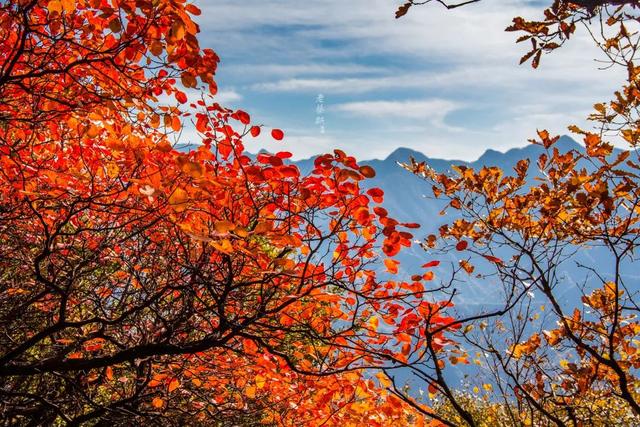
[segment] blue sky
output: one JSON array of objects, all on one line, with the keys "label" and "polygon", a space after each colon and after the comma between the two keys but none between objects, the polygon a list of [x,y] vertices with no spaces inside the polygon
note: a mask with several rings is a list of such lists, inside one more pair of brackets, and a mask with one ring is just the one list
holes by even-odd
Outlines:
[{"label": "blue sky", "polygon": [[[286,140],[275,143],[267,137],[247,142],[249,151],[255,152],[262,148],[291,151],[297,159],[340,148],[362,159],[384,158],[397,147],[410,147],[433,157],[474,160],[487,148],[502,150],[526,144],[538,128],[546,128],[555,133],[566,133],[566,126],[572,123],[589,126],[584,120],[594,103],[608,99],[623,77],[610,70],[600,71],[594,59],[601,57],[584,29],[559,52],[544,58],[540,70],[516,64],[528,46],[514,44],[515,34],[503,32],[514,16],[540,17],[543,7],[539,2],[488,0],[448,12],[436,4],[413,8],[402,20],[393,19],[397,3],[392,0],[199,0],[202,46],[213,48],[221,58],[218,77],[220,103],[248,111],[256,122],[286,130]],[[319,94],[324,96],[322,113],[318,115],[317,102]],[[322,118],[324,122],[324,134],[319,123]]]}]

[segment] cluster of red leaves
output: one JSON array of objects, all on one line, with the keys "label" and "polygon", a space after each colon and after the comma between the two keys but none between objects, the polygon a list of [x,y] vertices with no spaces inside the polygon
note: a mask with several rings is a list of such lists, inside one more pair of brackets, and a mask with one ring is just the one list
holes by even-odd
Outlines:
[{"label": "cluster of red leaves", "polygon": [[[316,158],[314,170],[306,176],[287,161],[291,153],[260,154],[255,159],[245,153],[242,138],[261,134],[246,112],[227,109],[205,97],[191,105],[185,91],[203,84],[215,95],[216,53],[198,46],[197,8],[182,1],[114,0],[22,0],[0,6],[0,255],[3,281],[0,290],[0,372],[3,408],[14,423],[149,419],[170,424],[186,419],[242,421],[242,417],[266,423],[372,425],[421,424],[407,405],[358,370],[364,367],[381,365],[396,357],[403,360],[423,343],[419,325],[433,305],[423,301],[425,274],[410,283],[377,279],[377,260],[410,245],[412,224],[399,224],[379,205],[384,196],[380,189],[361,190],[361,182],[376,173],[340,151]],[[170,139],[191,119],[203,141],[198,148],[185,153],[175,150]],[[377,328],[380,317],[392,327],[390,333]],[[175,97],[176,105],[161,105],[166,94]],[[275,129],[270,133],[275,140],[284,139],[284,132]]]}]

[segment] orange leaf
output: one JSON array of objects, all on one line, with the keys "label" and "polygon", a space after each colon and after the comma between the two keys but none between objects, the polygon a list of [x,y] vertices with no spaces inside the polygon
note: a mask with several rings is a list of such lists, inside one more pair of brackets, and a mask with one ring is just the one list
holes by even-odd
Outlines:
[{"label": "orange leaf", "polygon": [[155,397],[152,401],[152,406],[156,408],[162,408],[164,405],[164,400],[158,397]]},{"label": "orange leaf", "polygon": [[248,398],[252,399],[255,398],[256,394],[256,389],[254,386],[250,386],[245,389],[245,394]]},{"label": "orange leaf", "polygon": [[173,392],[175,390],[180,387],[180,381],[174,377],[169,384],[168,389],[169,392]]},{"label": "orange leaf", "polygon": [[76,10],[76,5],[75,0],[60,0],[61,5],[65,12],[70,13]]},{"label": "orange leaf", "polygon": [[388,272],[392,274],[397,274],[398,272],[398,267],[399,261],[392,259],[388,258],[384,260],[384,263],[386,267]]},{"label": "orange leaf", "polygon": [[171,129],[177,132],[181,129],[181,125],[180,118],[177,116],[173,116],[171,122]]},{"label": "orange leaf", "polygon": [[225,220],[221,221],[215,222],[214,226],[217,233],[224,234],[228,233],[228,232],[233,230],[236,228],[235,224],[229,221]]},{"label": "orange leaf", "polygon": [[48,3],[47,8],[50,13],[55,13],[53,12],[61,13],[63,8],[62,3],[58,0],[52,0]]},{"label": "orange leaf", "polygon": [[382,387],[387,388],[391,386],[392,385],[392,381],[382,372],[379,372],[376,376],[382,386]]},{"label": "orange leaf", "polygon": [[186,11],[193,15],[198,16],[201,14],[201,10],[196,6],[192,4],[190,4],[185,7],[185,9]]},{"label": "orange leaf", "polygon": [[503,264],[503,261],[499,258],[493,256],[487,255],[483,255],[486,259],[497,264]]},{"label": "orange leaf", "polygon": [[180,188],[177,188],[171,195],[169,198],[169,204],[174,205],[178,205],[183,204],[188,200],[188,196],[187,192]]},{"label": "orange leaf", "polygon": [[459,262],[460,266],[469,274],[471,274],[474,270],[474,266],[467,261],[466,260],[462,260],[460,261]]}]

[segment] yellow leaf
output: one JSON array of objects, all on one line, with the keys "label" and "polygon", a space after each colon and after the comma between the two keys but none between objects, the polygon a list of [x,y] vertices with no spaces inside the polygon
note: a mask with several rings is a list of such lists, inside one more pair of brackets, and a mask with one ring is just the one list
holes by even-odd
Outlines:
[{"label": "yellow leaf", "polygon": [[259,390],[260,389],[264,388],[266,381],[265,377],[261,376],[262,375],[257,375],[255,379],[256,386]]},{"label": "yellow leaf", "polygon": [[377,329],[379,323],[379,319],[376,317],[371,317],[369,321],[371,328],[375,330],[376,329]]},{"label": "yellow leaf", "polygon": [[381,372],[379,372],[376,376],[383,387],[386,388],[390,387],[392,384],[391,380],[383,373]]},{"label": "yellow leaf", "polygon": [[53,12],[61,13],[63,8],[61,2],[58,0],[52,0],[48,3],[47,8],[50,13],[55,13]]},{"label": "yellow leaf", "polygon": [[159,115],[154,113],[151,117],[150,122],[151,127],[156,128],[160,125],[160,117]]},{"label": "yellow leaf", "polygon": [[110,178],[115,178],[119,175],[120,169],[117,164],[113,163],[109,163],[105,166],[107,174]]},{"label": "yellow leaf", "polygon": [[517,344],[512,347],[511,352],[512,355],[514,359],[519,359],[525,351],[526,350],[526,346],[522,344]]},{"label": "yellow leaf", "polygon": [[483,389],[487,391],[492,391],[493,388],[491,384],[487,383],[485,384],[483,384]]}]

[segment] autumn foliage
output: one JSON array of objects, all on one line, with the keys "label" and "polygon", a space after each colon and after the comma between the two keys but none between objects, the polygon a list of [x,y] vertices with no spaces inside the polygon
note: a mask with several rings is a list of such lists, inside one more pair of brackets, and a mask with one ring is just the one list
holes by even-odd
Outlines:
[{"label": "autumn foliage", "polygon": [[[112,0],[21,0],[0,3],[0,351],[0,405],[3,420],[10,425],[79,425],[85,423],[147,424],[386,425],[424,423],[377,379],[361,370],[409,355],[409,342],[397,334],[401,314],[428,310],[422,277],[410,283],[378,279],[378,259],[395,256],[402,246],[409,246],[413,224],[399,224],[379,205],[384,195],[379,189],[362,190],[361,181],[375,174],[341,151],[317,157],[314,170],[306,176],[288,162],[289,152],[248,156],[243,139],[257,137],[261,129],[246,112],[230,110],[216,103],[214,75],[218,59],[213,51],[198,46],[197,6],[180,1]],[[179,134],[185,125],[198,131],[199,141],[184,141]],[[192,150],[176,150],[178,143],[196,144]],[[276,141],[285,138],[281,129],[269,132]]]},{"label": "autumn foliage", "polygon": [[[0,3],[0,411],[3,425],[342,425],[354,426],[441,425],[608,425],[613,420],[636,421],[639,410],[638,298],[629,266],[634,266],[640,223],[640,161],[635,150],[640,139],[637,109],[640,104],[636,3],[625,1],[554,1],[540,22],[516,18],[511,28],[533,47],[521,58],[537,68],[543,54],[559,49],[582,23],[597,22],[608,29],[593,37],[614,66],[623,66],[629,77],[613,101],[595,105],[596,132],[570,128],[583,139],[585,150],[558,150],[558,138],[540,130],[535,141],[544,152],[537,160],[522,159],[512,171],[458,167],[451,174],[437,174],[424,163],[410,162],[404,167],[424,179],[458,217],[421,243],[429,253],[419,272],[403,272],[397,255],[412,242],[417,224],[400,224],[383,209],[384,192],[366,185],[376,172],[340,150],[316,157],[311,173],[303,175],[286,152],[250,154],[252,140],[262,135],[283,141],[286,132],[254,122],[248,112],[226,108],[216,101],[216,52],[199,46],[198,7],[180,0],[22,0]],[[455,311],[459,287],[490,277],[497,280],[504,298],[499,309],[465,314]],[[597,248],[598,262],[579,264],[588,279],[580,283],[581,301],[562,301],[561,291],[567,279],[558,273],[585,248]],[[475,364],[485,376],[464,391],[449,382],[447,368]],[[460,256],[448,279],[436,276],[438,247]],[[406,387],[397,372],[411,373],[427,391],[425,399]],[[631,146],[631,151],[615,150],[606,138],[619,136]],[[196,141],[183,138],[186,126],[196,131]],[[422,2],[402,4],[399,17]],[[451,8],[477,2],[441,3]]]},{"label": "autumn foliage", "polygon": [[[539,22],[517,17],[507,30],[523,32],[517,42],[531,42],[531,48],[520,60],[538,68],[543,54],[558,50],[584,24],[612,67],[622,66],[627,71],[627,81],[610,102],[596,104],[591,117],[595,129],[568,128],[583,141],[583,149],[567,149],[559,145],[560,137],[541,130],[531,142],[540,146],[539,158],[522,158],[510,172],[488,166],[476,170],[466,166],[453,166],[451,173],[437,173],[424,162],[409,161],[404,167],[425,180],[456,218],[422,243],[426,251],[446,250],[458,253],[458,264],[451,267],[449,298],[455,303],[458,289],[467,286],[492,286],[501,299],[492,307],[481,308],[472,314],[448,311],[454,319],[449,324],[459,326],[457,338],[481,374],[471,380],[465,392],[453,389],[445,377],[432,374],[431,365],[437,367],[438,353],[411,368],[430,383],[430,402],[446,425],[533,425],[540,426],[637,425],[640,408],[638,293],[635,277],[640,219],[640,161],[637,150],[639,90],[637,2],[617,1],[555,1]],[[625,150],[615,149],[610,140],[627,143]],[[414,397],[405,393],[405,400],[415,401]]]}]

